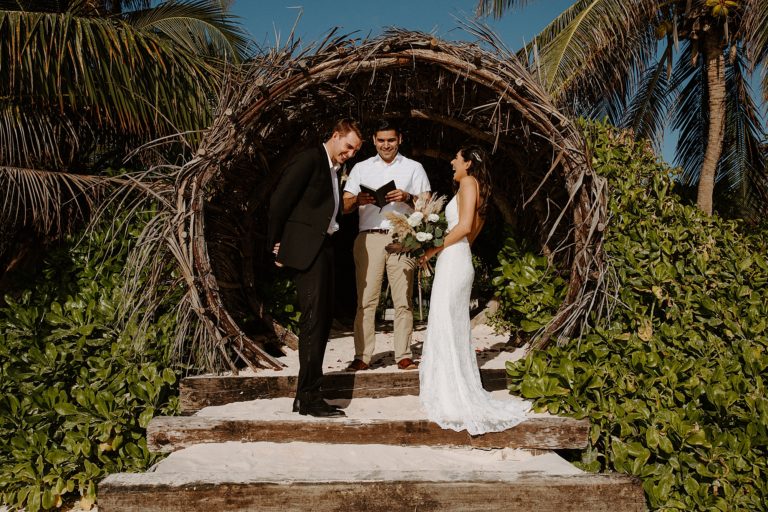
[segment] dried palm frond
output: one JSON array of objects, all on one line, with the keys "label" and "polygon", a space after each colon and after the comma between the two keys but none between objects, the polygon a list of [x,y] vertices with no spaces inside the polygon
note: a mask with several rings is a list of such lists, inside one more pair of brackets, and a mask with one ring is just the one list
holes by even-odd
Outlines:
[{"label": "dried palm frond", "polygon": [[421,194],[416,201],[414,209],[423,213],[424,216],[427,217],[432,214],[438,214],[443,211],[446,200],[446,196],[437,194],[435,195],[425,194]]},{"label": "dried palm frond", "polygon": [[384,215],[391,224],[390,232],[400,239],[402,239],[409,234],[415,234],[413,227],[408,222],[408,217],[401,213],[397,212],[388,212]]}]

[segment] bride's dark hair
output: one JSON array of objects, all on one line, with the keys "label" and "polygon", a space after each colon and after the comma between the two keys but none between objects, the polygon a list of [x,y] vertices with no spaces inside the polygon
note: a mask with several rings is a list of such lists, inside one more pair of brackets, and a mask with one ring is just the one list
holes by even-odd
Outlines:
[{"label": "bride's dark hair", "polygon": [[478,211],[479,215],[484,217],[486,214],[491,193],[492,183],[490,173],[488,166],[488,159],[485,151],[480,147],[476,145],[470,145],[461,148],[459,152],[464,160],[472,163],[467,170],[468,176],[472,176],[478,181],[481,205]]}]

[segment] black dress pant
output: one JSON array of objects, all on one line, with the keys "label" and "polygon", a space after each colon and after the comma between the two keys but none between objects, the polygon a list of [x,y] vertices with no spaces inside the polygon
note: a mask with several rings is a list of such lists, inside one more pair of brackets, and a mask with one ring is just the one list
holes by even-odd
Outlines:
[{"label": "black dress pant", "polygon": [[298,348],[299,352],[299,371],[296,397],[307,404],[322,399],[321,388],[323,373],[322,368],[325,351],[332,324],[334,303],[334,257],[330,234],[325,239],[317,256],[309,268],[298,273],[295,277],[300,311]]}]

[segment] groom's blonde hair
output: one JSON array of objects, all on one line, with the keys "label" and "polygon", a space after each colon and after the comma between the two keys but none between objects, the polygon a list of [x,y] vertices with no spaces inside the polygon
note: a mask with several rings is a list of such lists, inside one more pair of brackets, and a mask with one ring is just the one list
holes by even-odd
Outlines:
[{"label": "groom's blonde hair", "polygon": [[351,118],[342,118],[337,121],[332,130],[332,133],[339,133],[339,135],[344,136],[350,132],[354,132],[362,141],[363,139],[363,135],[361,130],[357,121]]}]

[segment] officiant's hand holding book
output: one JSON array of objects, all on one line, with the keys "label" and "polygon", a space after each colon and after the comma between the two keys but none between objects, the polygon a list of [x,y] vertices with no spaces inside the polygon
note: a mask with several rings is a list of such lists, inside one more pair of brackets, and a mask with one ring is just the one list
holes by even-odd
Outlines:
[{"label": "officiant's hand holding book", "polygon": [[371,196],[374,201],[370,204],[374,204],[380,208],[382,208],[388,203],[387,196],[389,193],[397,190],[394,180],[392,180],[376,189],[361,184],[360,189],[361,193],[365,193]]}]

